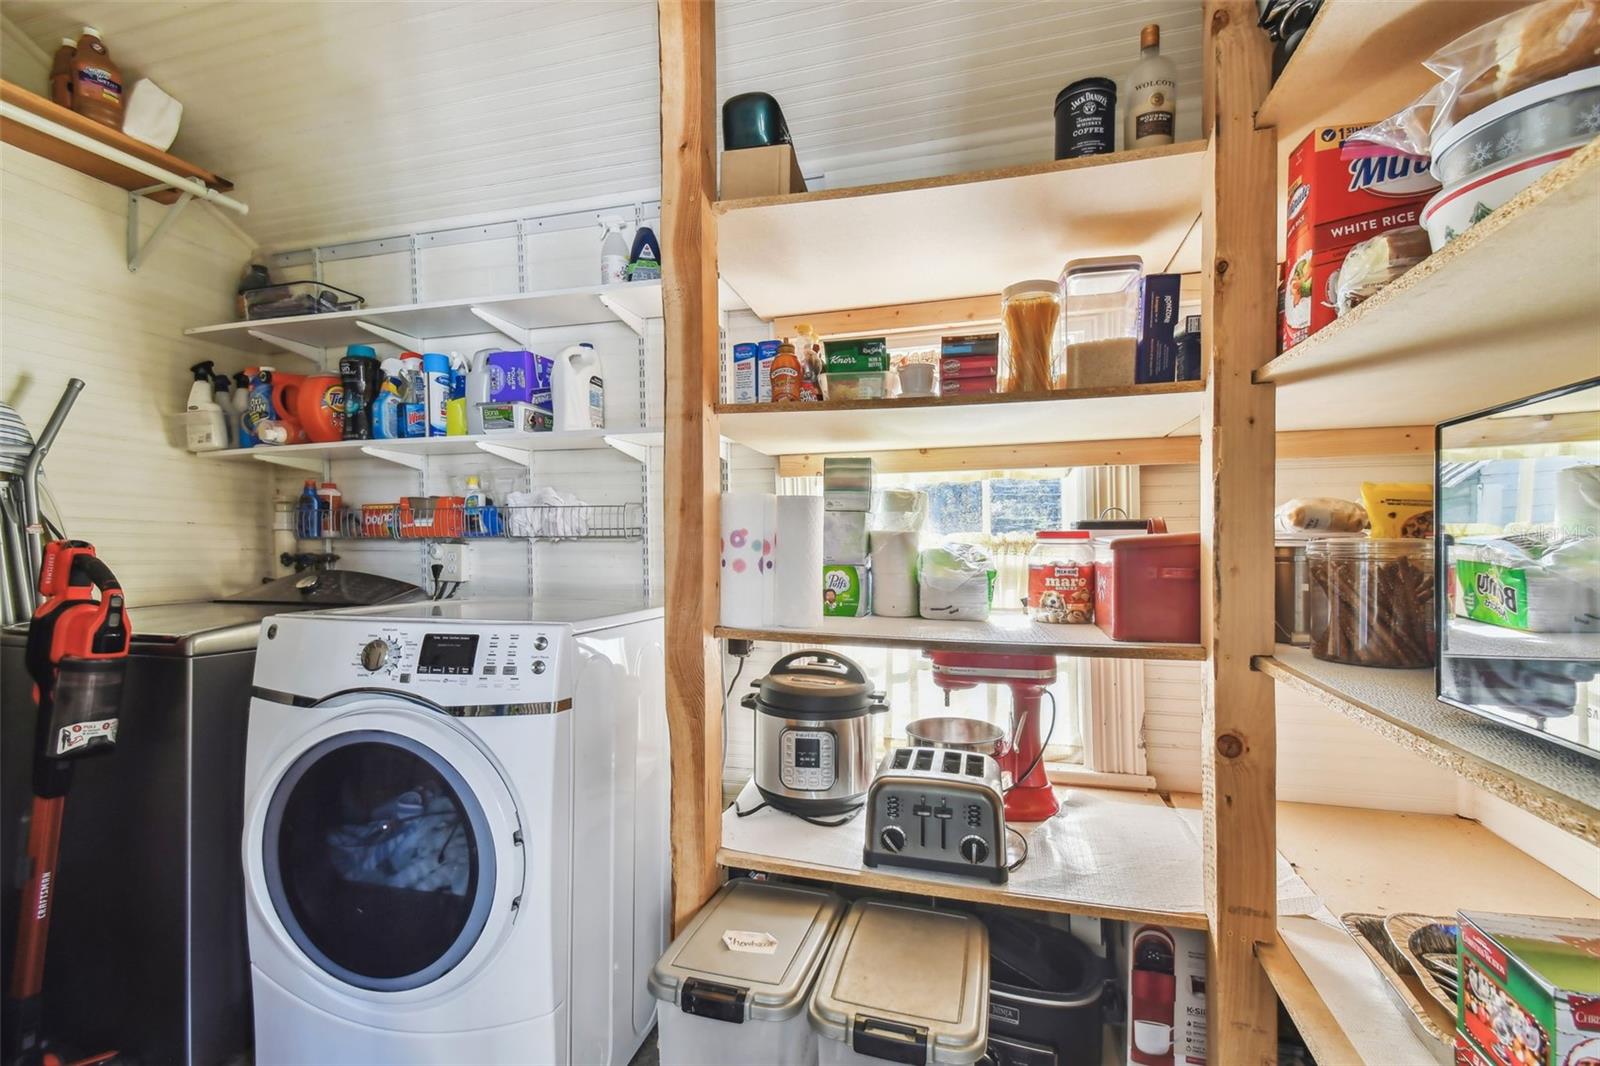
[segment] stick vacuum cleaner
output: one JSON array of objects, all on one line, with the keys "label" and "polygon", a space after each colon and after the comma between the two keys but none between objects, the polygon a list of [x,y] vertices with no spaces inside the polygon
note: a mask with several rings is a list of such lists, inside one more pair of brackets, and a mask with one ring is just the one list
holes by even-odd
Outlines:
[{"label": "stick vacuum cleaner", "polygon": [[64,805],[77,760],[110,752],[116,742],[130,636],[122,589],[113,573],[86,542],[65,540],[50,543],[44,550],[38,588],[42,601],[35,610],[28,634],[26,661],[38,708],[32,776],[33,792],[27,847],[29,872],[22,891],[14,967],[10,986],[9,1029],[14,1038],[9,1061],[27,1066],[87,1066],[116,1058],[114,1050],[71,1060],[42,1037],[42,988]]}]

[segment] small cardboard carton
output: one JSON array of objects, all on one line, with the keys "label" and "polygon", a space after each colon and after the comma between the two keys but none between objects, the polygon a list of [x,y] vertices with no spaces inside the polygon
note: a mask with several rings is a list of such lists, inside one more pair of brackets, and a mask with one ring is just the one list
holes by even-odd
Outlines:
[{"label": "small cardboard carton", "polygon": [[1208,944],[1205,932],[1157,925],[1131,925],[1127,926],[1128,995],[1127,1066],[1205,1066],[1208,1046],[1206,981]]},{"label": "small cardboard carton", "polygon": [[1459,913],[1457,1030],[1459,1045],[1465,1044],[1494,1066],[1577,1066],[1600,1061],[1600,920],[1541,917],[1465,911]]},{"label": "small cardboard carton", "polygon": [[719,191],[719,200],[730,200],[806,192],[806,186],[792,144],[780,144],[768,146],[722,151]]}]

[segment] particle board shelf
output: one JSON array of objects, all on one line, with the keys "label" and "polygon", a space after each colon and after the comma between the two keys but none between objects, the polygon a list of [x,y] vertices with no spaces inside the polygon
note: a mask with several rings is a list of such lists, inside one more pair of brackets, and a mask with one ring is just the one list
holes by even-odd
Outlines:
[{"label": "particle board shelf", "polygon": [[579,451],[612,448],[634,457],[643,449],[663,446],[663,431],[646,429],[603,429],[536,433],[505,433],[374,440],[359,440],[277,446],[260,445],[250,448],[197,453],[200,459],[225,462],[261,462],[318,471],[323,461],[368,459],[386,461],[419,469],[427,456],[495,454],[525,462],[540,452]]},{"label": "particle board shelf", "polygon": [[1420,755],[1455,772],[1489,792],[1593,844],[1600,844],[1600,763],[1581,754],[1437,701],[1432,670],[1390,670],[1327,662],[1313,657],[1308,650],[1279,644],[1272,657],[1257,657],[1254,665],[1263,672]]},{"label": "particle board shelf", "polygon": [[879,451],[1165,437],[1184,427],[1201,414],[1205,383],[1198,381],[1026,393],[789,404],[718,404],[721,435],[767,455]]},{"label": "particle board shelf", "polygon": [[[89,119],[8,81],[0,80],[0,100],[62,127],[183,177],[191,178],[221,192],[233,190],[233,183],[211,171],[188,162],[122,132]],[[152,178],[39,130],[9,120],[0,120],[0,140],[116,187],[130,191],[149,187],[156,183]],[[162,203],[173,203],[181,194],[176,190],[154,193],[151,198]]]},{"label": "particle board shelf", "polygon": [[1277,809],[1277,840],[1281,852],[1331,913],[1318,916],[1279,915],[1280,943],[1261,952],[1262,967],[1319,1061],[1431,1065],[1439,1060],[1432,1049],[1414,1034],[1374,968],[1342,926],[1329,925],[1326,919],[1352,912],[1387,914],[1401,912],[1449,915],[1461,909],[1572,916],[1600,917],[1600,900],[1475,822],[1455,817],[1281,802]]},{"label": "particle board shelf", "polygon": [[1257,128],[1276,127],[1280,138],[1297,142],[1309,126],[1378,121],[1400,110],[1437,79],[1421,65],[1435,50],[1473,27],[1521,6],[1516,0],[1476,0],[1468,5],[1456,0],[1325,0],[1295,52],[1256,113]]},{"label": "particle board shelf", "polygon": [[500,322],[519,331],[621,321],[637,329],[644,320],[662,317],[662,293],[660,281],[645,281],[604,286],[591,286],[524,293],[235,322],[189,328],[184,334],[251,352],[276,352],[293,345],[322,349],[383,342],[383,334],[362,327],[362,322],[421,342],[500,332]]},{"label": "particle board shelf", "polygon": [[939,650],[990,651],[1020,654],[1043,654],[1103,658],[1174,660],[1204,660],[1204,646],[1193,644],[1116,642],[1094,625],[1045,624],[1032,621],[1022,612],[995,612],[987,622],[884,617],[828,618],[817,628],[764,627],[752,628],[717,626],[716,637],[781,643],[884,646]]},{"label": "particle board shelf", "polygon": [[1600,143],[1598,139],[1354,310],[1256,371],[1255,381],[1276,384],[1279,430],[1344,428],[1437,422],[1589,378],[1600,372],[1600,320],[1593,311],[1600,298]]},{"label": "particle board shelf", "polygon": [[761,318],[991,295],[1024,278],[1055,278],[1068,258],[1138,253],[1149,271],[1195,272],[1199,265],[1199,217],[1204,186],[1206,142],[1194,141],[1170,146],[941,177],[716,203],[720,275]]}]

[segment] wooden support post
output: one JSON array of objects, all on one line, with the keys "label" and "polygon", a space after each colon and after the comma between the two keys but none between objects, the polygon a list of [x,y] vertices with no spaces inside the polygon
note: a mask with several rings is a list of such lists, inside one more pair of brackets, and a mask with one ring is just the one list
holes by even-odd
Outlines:
[{"label": "wooden support post", "polygon": [[1208,980],[1211,1060],[1240,1066],[1276,1062],[1276,996],[1255,955],[1257,945],[1276,941],[1274,690],[1270,678],[1251,669],[1251,657],[1273,648],[1272,535],[1275,399],[1272,389],[1251,384],[1252,371],[1274,355],[1275,260],[1273,235],[1276,146],[1273,131],[1257,132],[1253,118],[1270,85],[1270,48],[1251,0],[1207,0],[1205,7],[1207,98],[1212,121],[1203,230],[1203,315],[1207,389],[1201,449],[1202,612],[1209,616],[1202,729],[1205,869],[1211,968]]},{"label": "wooden support post", "polygon": [[665,541],[666,693],[672,754],[671,838],[674,930],[680,930],[719,886],[715,854],[720,841],[722,735],[720,665],[713,633],[718,611],[720,458],[717,414],[720,357],[716,227],[714,218],[716,125],[714,4],[706,0],[658,0],[661,93],[663,270],[666,377],[665,426]]}]

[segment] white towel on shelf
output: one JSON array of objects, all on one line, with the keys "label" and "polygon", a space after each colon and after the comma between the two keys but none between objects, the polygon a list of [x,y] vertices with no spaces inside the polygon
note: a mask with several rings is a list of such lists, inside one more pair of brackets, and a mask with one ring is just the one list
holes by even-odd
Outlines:
[{"label": "white towel on shelf", "polygon": [[510,536],[516,537],[534,537],[544,539],[576,539],[588,534],[587,505],[575,495],[567,495],[548,487],[537,487],[529,492],[511,492],[506,498]]},{"label": "white towel on shelf", "polygon": [[183,109],[183,105],[165,92],[155,83],[146,77],[136,81],[129,92],[123,118],[122,131],[128,135],[164,151],[172,145],[178,133]]}]

